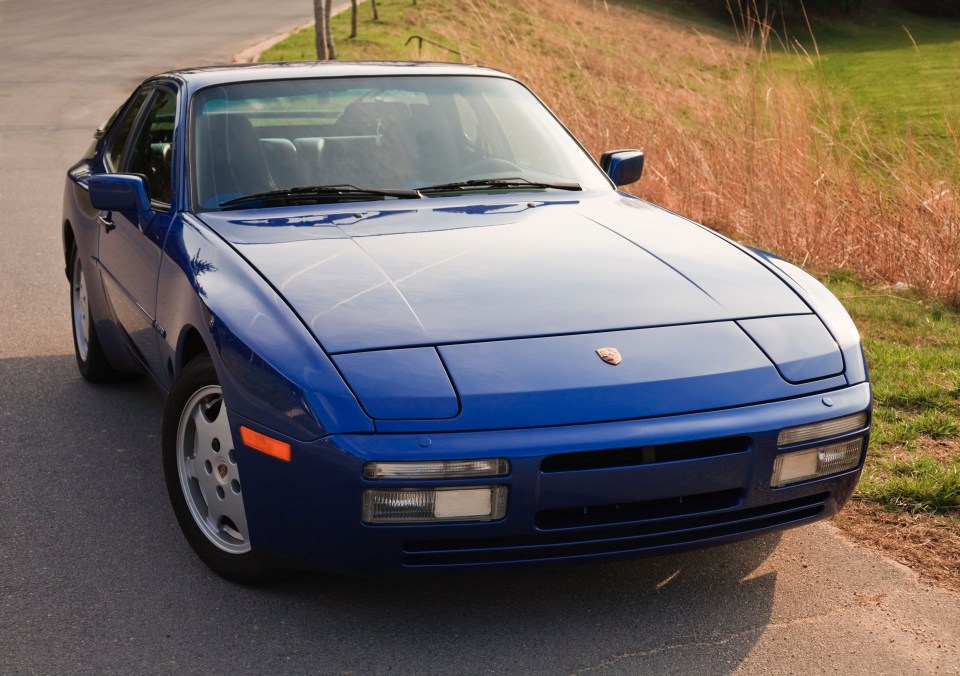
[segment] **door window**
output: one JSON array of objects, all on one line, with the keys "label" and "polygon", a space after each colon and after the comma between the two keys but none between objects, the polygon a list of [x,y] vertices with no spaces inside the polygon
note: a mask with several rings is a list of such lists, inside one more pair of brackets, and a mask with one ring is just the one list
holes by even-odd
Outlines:
[{"label": "door window", "polygon": [[140,130],[131,147],[129,159],[125,169],[126,173],[141,174],[145,177],[151,201],[168,206],[172,203],[172,160],[173,134],[176,112],[176,97],[171,93],[164,90],[158,90],[150,103]]},{"label": "door window", "polygon": [[141,91],[136,96],[133,102],[119,120],[115,124],[116,130],[111,137],[106,152],[106,162],[108,170],[115,171],[120,167],[123,159],[123,152],[132,127],[149,91]]}]

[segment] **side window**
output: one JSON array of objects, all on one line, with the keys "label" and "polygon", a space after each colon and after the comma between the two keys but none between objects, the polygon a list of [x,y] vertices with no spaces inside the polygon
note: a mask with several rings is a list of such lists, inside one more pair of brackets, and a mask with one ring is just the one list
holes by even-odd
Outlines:
[{"label": "side window", "polygon": [[[115,125],[116,129],[109,142],[106,152],[106,159],[107,169],[111,171],[117,171],[122,162],[124,149],[131,130],[148,92],[142,90],[136,97],[123,116]],[[120,110],[114,116],[118,115]]]},{"label": "side window", "polygon": [[130,155],[124,170],[128,173],[141,174],[145,176],[151,201],[168,205],[172,202],[172,189],[171,185],[173,133],[176,111],[176,98],[173,94],[159,89],[151,101],[143,122],[130,150]]}]

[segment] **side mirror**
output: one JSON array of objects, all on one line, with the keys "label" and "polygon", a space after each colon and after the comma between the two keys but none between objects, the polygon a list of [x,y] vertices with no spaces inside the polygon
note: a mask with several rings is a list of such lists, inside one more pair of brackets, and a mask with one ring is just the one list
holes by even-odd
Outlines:
[{"label": "side mirror", "polygon": [[92,207],[101,211],[114,211],[123,213],[132,221],[139,224],[149,222],[153,215],[145,181],[143,176],[131,174],[97,174],[89,176],[88,183],[89,196]]},{"label": "side mirror", "polygon": [[639,180],[642,174],[644,163],[644,153],[637,150],[616,150],[603,153],[600,159],[600,165],[617,187],[630,184]]}]

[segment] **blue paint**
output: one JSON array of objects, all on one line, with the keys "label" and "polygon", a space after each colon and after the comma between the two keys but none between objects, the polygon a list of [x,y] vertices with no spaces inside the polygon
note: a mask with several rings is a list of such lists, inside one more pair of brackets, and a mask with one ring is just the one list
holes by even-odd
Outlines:
[{"label": "blue paint", "polygon": [[798,383],[840,375],[843,371],[843,360],[837,344],[826,330],[822,322],[814,315],[797,315],[784,317],[771,317],[759,319],[745,320],[738,323],[766,354],[775,365],[785,381],[792,383]]},{"label": "blue paint", "polygon": [[435,348],[413,348],[408,349],[342,354],[333,357],[334,362],[359,399],[365,411],[373,418],[382,420],[441,419],[454,417],[460,412],[457,397]]}]

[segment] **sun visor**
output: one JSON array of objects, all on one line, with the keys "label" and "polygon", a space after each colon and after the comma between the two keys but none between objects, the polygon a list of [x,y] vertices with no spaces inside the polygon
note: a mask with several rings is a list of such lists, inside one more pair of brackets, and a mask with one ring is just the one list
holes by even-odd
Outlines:
[{"label": "sun visor", "polygon": [[738,321],[740,326],[768,356],[786,381],[796,383],[825,378],[841,374],[844,369],[843,359],[837,343],[817,316],[805,315],[771,317]]},{"label": "sun visor", "polygon": [[459,411],[458,399],[436,350],[432,348],[412,348],[343,354],[332,356],[333,360],[356,395],[367,414],[376,419],[410,420],[415,419],[442,419],[455,417]]}]

